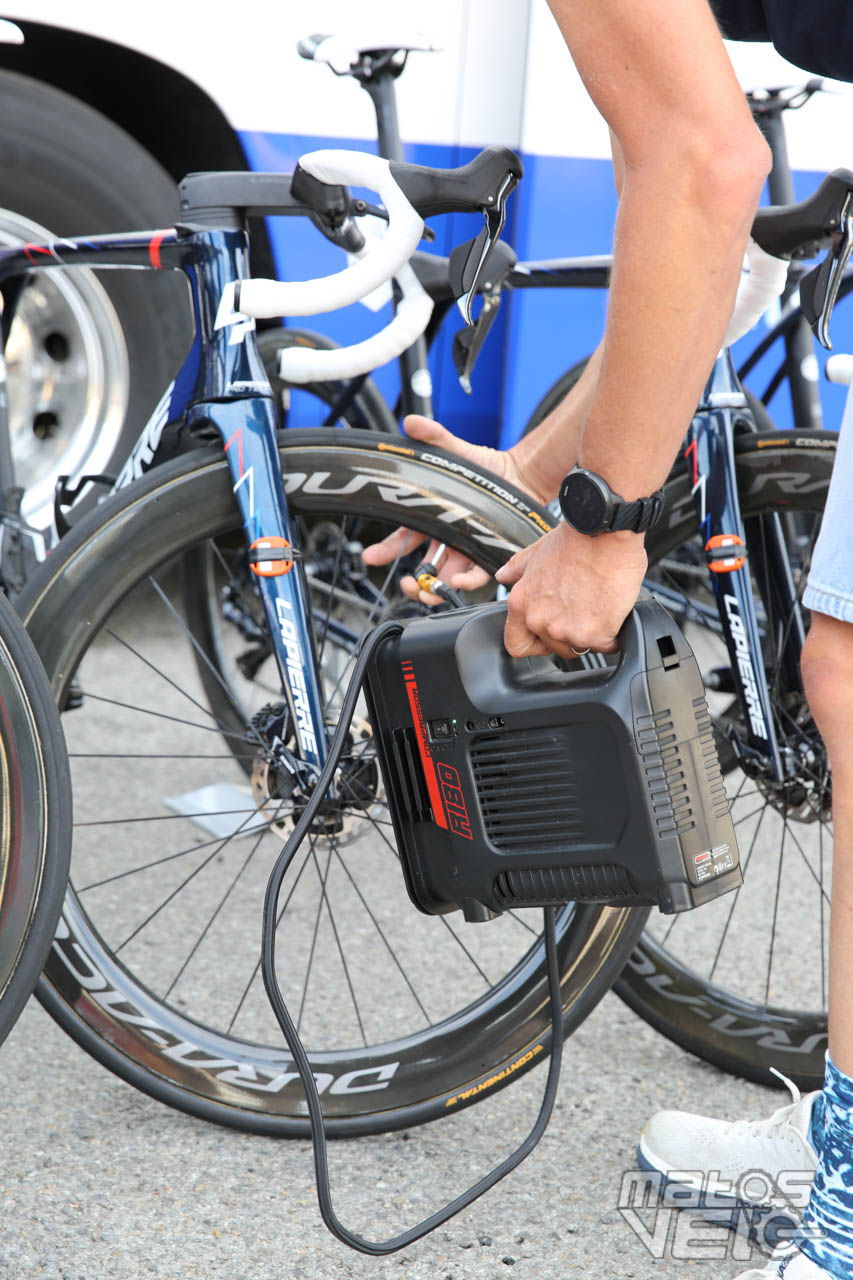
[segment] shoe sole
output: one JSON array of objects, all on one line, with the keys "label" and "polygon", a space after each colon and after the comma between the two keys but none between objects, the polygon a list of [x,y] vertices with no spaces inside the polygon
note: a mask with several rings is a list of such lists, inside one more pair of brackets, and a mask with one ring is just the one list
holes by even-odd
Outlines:
[{"label": "shoe sole", "polygon": [[747,1201],[742,1198],[703,1190],[670,1178],[665,1170],[644,1147],[642,1138],[636,1152],[638,1165],[644,1172],[652,1173],[660,1180],[656,1188],[659,1197],[670,1207],[688,1211],[708,1222],[747,1234],[751,1242],[769,1253],[781,1244],[789,1241],[799,1225],[799,1217],[776,1206]]}]

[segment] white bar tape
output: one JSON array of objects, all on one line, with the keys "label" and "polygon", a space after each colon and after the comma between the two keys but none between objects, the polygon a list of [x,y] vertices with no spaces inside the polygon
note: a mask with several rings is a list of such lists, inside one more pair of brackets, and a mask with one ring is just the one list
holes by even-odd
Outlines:
[{"label": "white bar tape", "polygon": [[396,275],[403,293],[394,318],[384,329],[362,342],[349,347],[321,351],[294,347],[280,351],[279,375],[288,383],[297,384],[316,381],[328,381],[354,377],[369,372],[393,359],[405,350],[423,333],[433,310],[433,302],[425,292],[410,266],[406,264]]},{"label": "white bar tape", "polygon": [[247,280],[240,283],[239,308],[241,314],[260,319],[321,314],[353,303],[398,273],[417,247],[423,232],[423,220],[413,208],[391,174],[388,160],[365,153],[340,150],[322,150],[302,156],[299,164],[308,173],[326,183],[365,186],[378,193],[389,215],[389,224],[385,233],[368,255],[334,275],[301,282],[284,282],[268,280]]},{"label": "white bar tape", "polygon": [[733,314],[724,338],[723,347],[730,346],[751,329],[782,292],[786,284],[789,264],[787,260],[780,259],[767,253],[750,236],[746,254],[749,265],[749,272],[744,274],[739,285]]}]

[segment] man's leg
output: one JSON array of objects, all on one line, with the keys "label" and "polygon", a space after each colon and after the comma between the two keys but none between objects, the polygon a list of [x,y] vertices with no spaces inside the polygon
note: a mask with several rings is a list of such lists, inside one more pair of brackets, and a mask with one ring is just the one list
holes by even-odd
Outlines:
[{"label": "man's leg", "polygon": [[822,613],[813,613],[802,661],[802,671],[808,703],[827,750],[831,768],[834,851],[830,929],[830,971],[829,975],[830,1007],[830,1056],[838,1068],[853,1077],[853,624]]},{"label": "man's leg", "polygon": [[812,1193],[798,1241],[803,1253],[835,1276],[851,1276],[853,1266],[853,624],[817,611],[814,615],[803,654],[802,671],[810,709],[827,748],[832,776],[834,851],[830,929],[829,1053],[825,1090],[815,1102],[813,1133],[819,1156]]}]

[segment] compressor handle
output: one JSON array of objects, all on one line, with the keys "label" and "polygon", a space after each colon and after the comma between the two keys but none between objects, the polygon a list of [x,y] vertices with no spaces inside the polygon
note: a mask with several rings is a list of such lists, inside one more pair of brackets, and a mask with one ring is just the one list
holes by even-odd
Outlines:
[{"label": "compressor handle", "polygon": [[506,652],[503,637],[507,614],[506,602],[475,608],[463,626],[455,610],[423,620],[435,632],[438,645],[440,632],[446,628],[447,645],[455,645],[455,658],[462,684],[472,706],[489,715],[501,714],[504,707],[511,710],[520,691],[529,709],[551,707],[557,689],[562,701],[575,695],[579,702],[588,702],[596,689],[611,702],[625,683],[629,683],[639,672],[675,667],[692,656],[691,649],[672,617],[653,595],[644,589],[617,635],[620,650],[617,665],[560,671],[548,657],[515,659]]}]

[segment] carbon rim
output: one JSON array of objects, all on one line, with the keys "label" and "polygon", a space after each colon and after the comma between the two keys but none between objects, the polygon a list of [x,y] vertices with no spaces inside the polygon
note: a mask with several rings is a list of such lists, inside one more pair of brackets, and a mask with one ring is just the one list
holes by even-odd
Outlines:
[{"label": "carbon rim", "polygon": [[[13,982],[23,963],[41,897],[47,851],[47,784],[38,726],[28,690],[16,665],[14,654],[0,628],[0,1041],[9,1030],[29,991],[12,991]],[[0,625],[6,620],[0,614]]]}]

